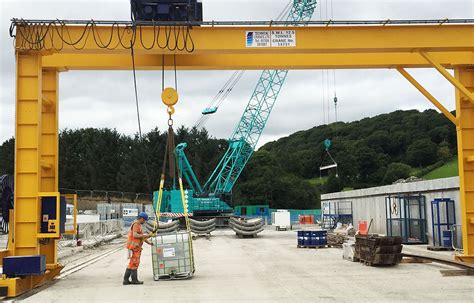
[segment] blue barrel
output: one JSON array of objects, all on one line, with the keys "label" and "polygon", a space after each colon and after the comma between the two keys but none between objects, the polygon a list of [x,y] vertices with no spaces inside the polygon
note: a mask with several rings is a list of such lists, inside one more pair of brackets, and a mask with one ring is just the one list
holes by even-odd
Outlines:
[{"label": "blue barrel", "polygon": [[317,238],[317,245],[327,245],[327,231],[323,230],[319,230],[321,231],[316,231],[315,234]]},{"label": "blue barrel", "polygon": [[311,231],[304,231],[304,245],[307,246],[311,245]]},{"label": "blue barrel", "polygon": [[306,245],[304,243],[304,232],[302,231],[297,231],[297,240],[298,246],[302,246]]},{"label": "blue barrel", "polygon": [[317,232],[313,231],[311,231],[311,245],[315,246],[318,245],[319,237],[317,236]]},{"label": "blue barrel", "polygon": [[449,231],[442,231],[442,241],[443,247],[447,247],[451,248],[452,246],[452,232],[448,230]]}]

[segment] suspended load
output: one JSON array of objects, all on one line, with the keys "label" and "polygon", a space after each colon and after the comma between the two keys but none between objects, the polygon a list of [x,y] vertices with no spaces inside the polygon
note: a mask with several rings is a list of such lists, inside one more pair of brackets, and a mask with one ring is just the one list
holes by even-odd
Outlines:
[{"label": "suspended load", "polygon": [[[182,174],[179,166],[174,157],[175,145],[172,115],[176,112],[174,107],[178,101],[178,94],[176,90],[172,88],[165,88],[162,93],[162,101],[167,106],[168,120],[168,135],[166,144],[160,183],[159,189],[156,195],[157,199],[154,204],[156,217],[156,221],[153,227],[157,233],[160,229],[167,234],[159,234],[151,238],[152,244],[152,260],[153,276],[156,281],[164,279],[184,279],[191,278],[194,274],[195,270],[191,227],[188,215],[188,207],[183,187]],[[165,187],[166,175],[169,175],[171,181],[168,190],[174,190],[179,191],[184,215],[185,231],[177,232],[178,226],[178,221],[167,223],[160,223],[161,208],[163,199],[163,192]]]},{"label": "suspended load", "polygon": [[152,248],[152,260],[154,280],[187,279],[192,277],[194,272],[194,267],[192,247],[188,243],[192,240],[187,232],[179,233],[164,235],[159,235],[151,239],[153,245]]},{"label": "suspended load", "polygon": [[[328,170],[336,168],[336,177],[338,176],[337,169],[338,165],[337,163],[332,156],[329,150],[332,146],[332,142],[330,139],[326,139],[324,142],[325,151],[326,153],[324,156],[320,166],[320,178],[322,173],[322,172]],[[332,162],[328,164],[323,166],[323,164],[326,158],[326,156],[329,156],[329,158]]]},{"label": "suspended load", "polygon": [[216,107],[207,107],[202,111],[202,115],[207,115],[211,114],[216,113],[218,108]]},{"label": "suspended load", "polygon": [[231,94],[235,87],[242,77],[245,71],[235,71],[211,101],[201,113],[201,116],[195,124],[194,127],[199,128],[203,127],[209,118],[209,116],[217,112],[217,111],[222,104],[227,98]]}]

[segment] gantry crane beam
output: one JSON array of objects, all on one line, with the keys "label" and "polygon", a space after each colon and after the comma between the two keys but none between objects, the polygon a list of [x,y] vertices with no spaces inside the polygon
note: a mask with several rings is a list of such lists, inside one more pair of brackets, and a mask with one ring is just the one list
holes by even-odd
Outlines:
[{"label": "gantry crane beam", "polygon": [[[350,26],[328,27],[314,26],[298,27],[195,27],[189,31],[195,50],[191,53],[180,52],[156,47],[150,50],[143,49],[152,44],[158,30],[151,27],[140,27],[135,38],[137,42],[134,46],[138,67],[152,69],[162,65],[162,54],[177,54],[177,67],[184,69],[296,69],[335,68],[388,68],[400,65],[407,67],[429,67],[430,63],[413,52],[422,51],[433,53],[437,61],[447,67],[472,64],[474,60],[472,53],[474,49],[474,24],[463,25],[415,25],[393,26]],[[130,50],[126,48],[132,38],[132,31],[126,31],[124,26],[115,26],[113,32],[111,26],[94,26],[94,32],[86,34],[79,45],[74,47],[62,42],[57,30],[50,28],[42,46],[44,57],[44,66],[72,69],[130,69]],[[281,30],[296,30],[296,47],[246,47],[245,38],[247,32]],[[84,33],[85,26],[66,26],[68,35],[61,35],[71,41],[77,41]],[[20,51],[30,38],[17,35],[16,46]],[[173,58],[165,57],[165,64],[171,67],[174,63]],[[161,45],[165,44],[163,32],[157,40]],[[98,46],[96,41],[105,41],[110,47]],[[28,31],[19,25],[17,32]],[[168,43],[175,44],[173,34]]]},{"label": "gantry crane beam", "polygon": [[[414,52],[396,53],[344,53],[314,54],[273,54],[269,56],[265,54],[244,55],[246,54],[232,55],[215,54],[211,56],[191,54],[192,55],[176,54],[177,70],[249,70],[274,69],[308,70],[315,69],[358,69],[393,68],[397,66],[402,66],[406,68],[430,68],[431,64]],[[130,54],[106,54],[99,54],[54,54],[43,57],[43,66],[63,70],[130,70],[132,67]],[[436,52],[431,55],[445,67],[464,66],[474,65],[474,56],[472,51],[461,51],[457,52]],[[166,55],[163,61],[162,55],[135,55],[136,68],[140,70],[160,70],[164,60],[165,69],[174,69],[174,59],[172,55]]]},{"label": "gantry crane beam", "polygon": [[[321,26],[287,27],[195,27],[190,30],[190,35],[195,47],[193,54],[219,55],[226,54],[244,54],[248,55],[263,54],[269,55],[273,54],[338,53],[367,53],[412,52],[418,50],[424,50],[428,52],[451,51],[472,51],[474,47],[474,40],[473,36],[474,24],[464,25],[440,25],[372,26],[355,26],[325,27]],[[94,26],[94,33],[86,34],[78,48],[62,43],[57,30],[50,29],[44,40],[44,47],[51,53],[110,54],[128,53],[131,51],[121,46],[129,44],[132,37],[132,31],[123,33],[116,28],[112,34],[112,26]],[[296,47],[246,47],[245,38],[248,31],[269,31],[274,30],[296,30]],[[163,54],[177,53],[173,50],[156,48],[149,50],[143,48],[152,44],[157,31],[150,27],[140,27],[138,31],[136,41],[142,40],[144,45],[135,43],[135,54]],[[63,34],[63,38],[77,40],[83,35],[84,26],[66,26],[69,35]],[[17,48],[24,43],[23,36],[18,35],[16,41]],[[99,38],[105,44],[109,44],[108,48],[99,47],[96,42]],[[165,45],[165,35],[161,32],[160,44]],[[169,43],[174,44],[174,35],[171,35]],[[18,26],[17,32],[22,30],[22,26]],[[121,38],[122,45],[118,38],[119,33]],[[53,39],[48,38],[51,33]]]},{"label": "gantry crane beam", "polygon": [[[474,263],[474,103],[471,96],[474,91],[474,23],[462,25],[347,26],[333,27],[312,26],[289,28],[295,31],[295,46],[257,48],[247,47],[247,32],[281,30],[283,27],[195,27],[189,30],[194,42],[194,52],[176,51],[154,47],[147,51],[140,42],[135,44],[137,66],[141,69],[161,69],[163,56],[167,67],[173,66],[175,53],[177,68],[188,69],[307,69],[330,68],[388,68],[431,67],[446,77],[456,91],[456,109],[460,187],[464,256],[460,257],[464,261]],[[55,240],[42,241],[40,231],[39,198],[44,192],[53,193],[58,191],[58,142],[59,72],[71,69],[98,70],[131,69],[130,50],[121,45],[114,49],[101,48],[91,35],[84,36],[80,49],[59,42],[59,31],[51,31],[48,35],[53,38],[36,44],[34,40],[42,36],[47,29],[37,24],[28,25],[19,24],[16,33],[16,87],[15,210],[8,251],[0,252],[0,256],[11,255],[22,256],[26,255],[45,254],[47,258],[48,276],[23,278],[0,279],[0,286],[8,286],[8,296],[15,296],[57,275],[61,267],[57,260]],[[65,25],[60,29],[69,31],[69,37],[77,39],[84,25]],[[111,26],[96,25],[95,29],[104,42],[111,30]],[[149,27],[142,27],[143,41],[150,41],[154,30]],[[455,69],[455,82],[445,73],[445,68]],[[132,31],[123,31],[123,41],[130,41]],[[116,37],[112,36],[111,46],[115,44]],[[27,48],[29,42],[34,42],[34,47]],[[33,35],[22,36],[22,31]],[[423,90],[425,97],[430,95]]]}]

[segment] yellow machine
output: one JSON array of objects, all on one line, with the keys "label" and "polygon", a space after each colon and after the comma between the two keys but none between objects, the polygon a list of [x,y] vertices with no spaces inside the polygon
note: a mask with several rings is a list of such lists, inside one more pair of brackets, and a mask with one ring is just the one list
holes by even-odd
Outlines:
[{"label": "yellow machine", "polygon": [[[60,237],[59,222],[47,219],[48,233],[41,233],[41,202],[44,197],[54,197],[59,208],[58,177],[58,135],[59,77],[61,72],[80,70],[132,70],[130,50],[134,49],[136,69],[144,70],[178,69],[185,70],[338,69],[391,69],[398,72],[404,77],[456,125],[457,130],[464,255],[458,258],[465,262],[474,263],[474,20],[445,20],[398,24],[388,20],[368,25],[336,24],[332,22],[311,23],[304,27],[282,27],[277,23],[263,23],[256,26],[242,22],[237,26],[215,23],[203,23],[195,27],[154,23],[136,25],[128,22],[97,23],[92,21],[78,22],[43,21],[38,23],[14,19],[16,60],[16,89],[15,204],[8,250],[2,252],[0,256],[46,255],[47,272],[43,275],[0,279],[0,286],[8,286],[8,297],[14,297],[55,277],[62,268],[57,259],[57,241]],[[408,73],[406,68],[434,68],[454,87],[456,94],[456,115],[452,114]],[[453,77],[448,70],[454,70]]]}]

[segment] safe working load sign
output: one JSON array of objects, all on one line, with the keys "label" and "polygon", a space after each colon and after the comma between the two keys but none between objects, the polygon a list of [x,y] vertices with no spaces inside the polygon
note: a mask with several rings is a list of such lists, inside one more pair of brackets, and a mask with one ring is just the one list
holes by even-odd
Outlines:
[{"label": "safe working load sign", "polygon": [[246,48],[259,48],[282,47],[296,47],[296,30],[274,30],[270,31],[246,31]]}]

